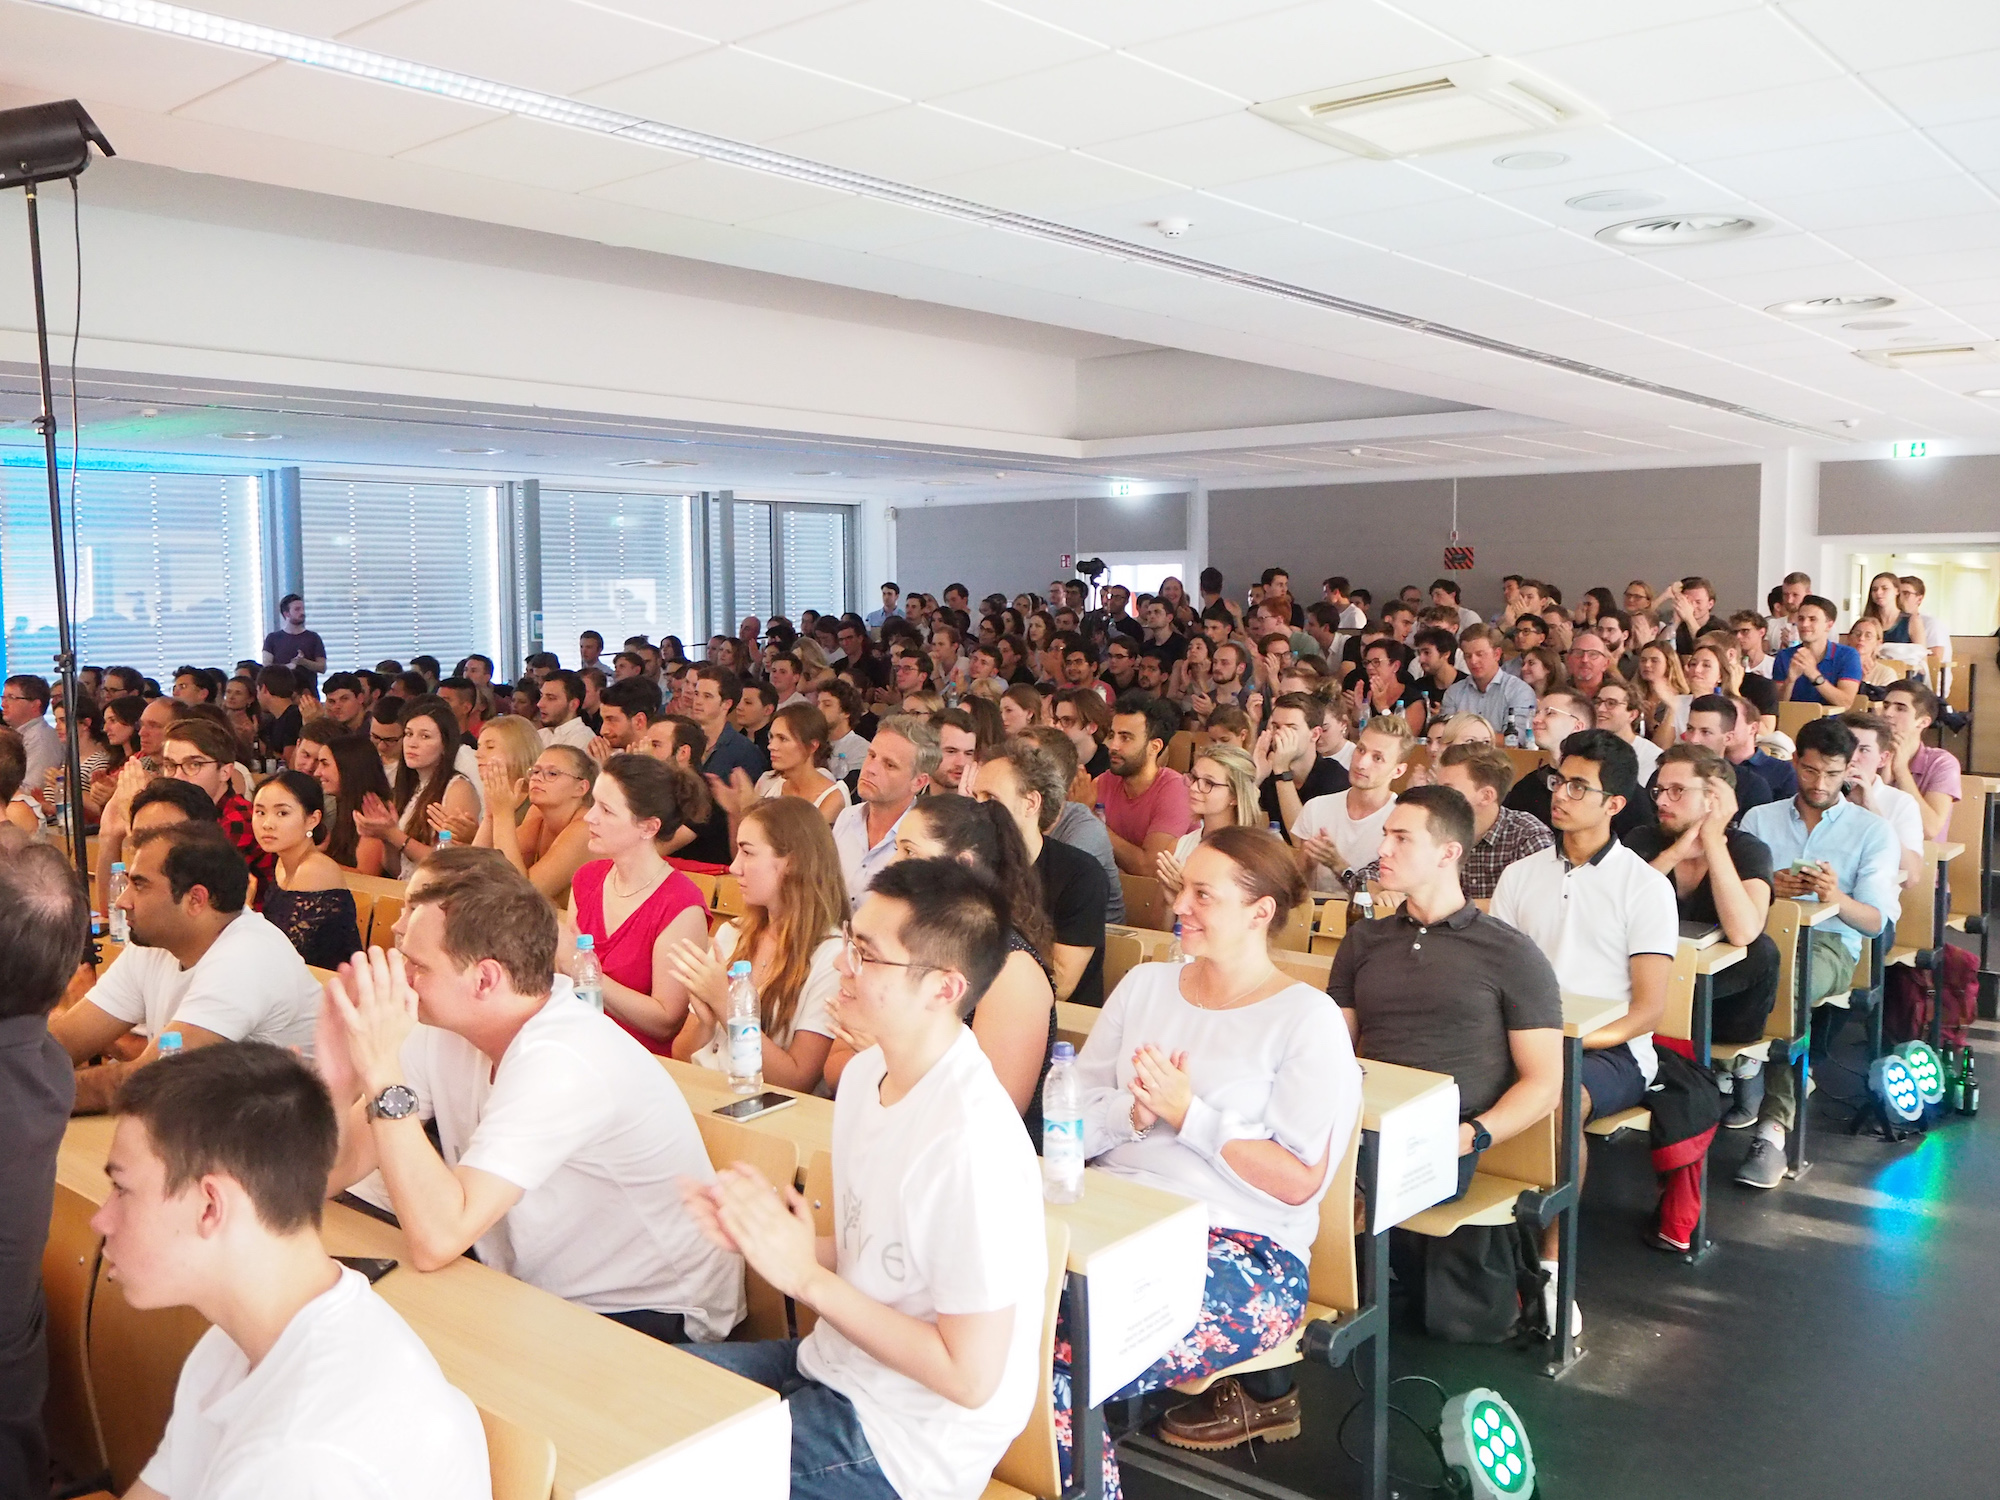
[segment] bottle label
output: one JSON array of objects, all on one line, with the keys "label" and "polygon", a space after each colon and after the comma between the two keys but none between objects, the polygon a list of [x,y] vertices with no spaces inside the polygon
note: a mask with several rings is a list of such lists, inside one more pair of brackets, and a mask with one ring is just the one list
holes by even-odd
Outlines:
[{"label": "bottle label", "polygon": [[761,1028],[755,1017],[731,1017],[727,1024],[729,1069],[732,1076],[749,1076],[761,1072]]},{"label": "bottle label", "polygon": [[1084,1168],[1083,1125],[1080,1118],[1060,1119],[1045,1116],[1043,1154],[1045,1176],[1058,1182],[1071,1183],[1079,1180]]}]

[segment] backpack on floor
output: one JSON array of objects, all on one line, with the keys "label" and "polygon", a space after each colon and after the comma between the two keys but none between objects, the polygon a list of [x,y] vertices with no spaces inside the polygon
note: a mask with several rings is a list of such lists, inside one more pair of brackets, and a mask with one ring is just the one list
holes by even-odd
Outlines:
[{"label": "backpack on floor", "polygon": [[[1885,1042],[1893,1044],[1911,1040],[1927,1039],[1938,988],[1938,973],[1900,964],[1887,969],[1883,1023]],[[1975,956],[1966,950],[1947,944],[1943,947],[1943,995],[1942,1040],[1957,1047],[1966,1044],[1968,1027],[1976,1017],[1978,968]]]},{"label": "backpack on floor", "polygon": [[1468,1225],[1440,1239],[1397,1228],[1391,1231],[1392,1318],[1444,1343],[1499,1344],[1536,1333],[1542,1321],[1542,1286],[1547,1278],[1539,1256],[1539,1231],[1517,1223],[1497,1226]]}]

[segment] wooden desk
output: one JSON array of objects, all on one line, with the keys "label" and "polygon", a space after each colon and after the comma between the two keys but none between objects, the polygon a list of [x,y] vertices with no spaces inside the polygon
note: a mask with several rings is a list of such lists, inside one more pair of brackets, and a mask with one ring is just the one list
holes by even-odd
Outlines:
[{"label": "wooden desk", "polygon": [[1362,1128],[1366,1131],[1379,1131],[1382,1114],[1454,1086],[1454,1081],[1448,1076],[1376,1060],[1360,1059],[1363,1075],[1363,1109]]},{"label": "wooden desk", "polygon": [[1056,1005],[1058,1039],[1070,1041],[1079,1053],[1103,1010],[1097,1007],[1058,1001]]},{"label": "wooden desk", "polygon": [[1747,949],[1722,942],[1718,942],[1698,951],[1696,961],[1696,975],[1712,975],[1741,961],[1747,955]]},{"label": "wooden desk", "polygon": [[1563,1029],[1565,1038],[1580,1039],[1623,1018],[1629,1009],[1629,1002],[1582,995],[1563,990],[1561,997],[1564,1023]]},{"label": "wooden desk", "polygon": [[[556,1495],[563,1500],[629,1500],[668,1493],[785,1496],[788,1486],[789,1416],[776,1393],[466,1258],[430,1274],[412,1269],[400,1230],[330,1202],[321,1235],[330,1253],[393,1258],[403,1262],[375,1288],[427,1344],[449,1380],[483,1409],[554,1441],[558,1454]],[[103,1170],[115,1121],[102,1116],[73,1119],[59,1156],[58,1182],[100,1205],[109,1189]]]},{"label": "wooden desk", "polygon": [[1556,1216],[1558,1247],[1556,1326],[1551,1336],[1554,1349],[1545,1371],[1553,1376],[1565,1372],[1578,1356],[1571,1333],[1571,1309],[1575,1301],[1578,1201],[1580,1197],[1582,1140],[1581,1066],[1584,1037],[1626,1016],[1630,1002],[1566,992],[1562,992],[1564,1061],[1559,1142],[1558,1185],[1549,1196],[1560,1205]]}]

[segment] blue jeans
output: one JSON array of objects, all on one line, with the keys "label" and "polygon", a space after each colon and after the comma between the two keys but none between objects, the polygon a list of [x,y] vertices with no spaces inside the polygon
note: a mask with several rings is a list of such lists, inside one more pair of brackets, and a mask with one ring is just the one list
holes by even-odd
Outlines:
[{"label": "blue jeans", "polygon": [[798,1339],[683,1345],[685,1351],[778,1392],[788,1404],[792,1429],[790,1494],[796,1500],[897,1500],[897,1493],[883,1474],[867,1440],[852,1402],[846,1396],[801,1374],[797,1362]]}]

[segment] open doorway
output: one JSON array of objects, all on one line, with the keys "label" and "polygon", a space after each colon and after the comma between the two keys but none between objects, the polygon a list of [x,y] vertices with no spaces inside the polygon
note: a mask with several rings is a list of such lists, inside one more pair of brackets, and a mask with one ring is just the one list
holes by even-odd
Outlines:
[{"label": "open doorway", "polygon": [[1868,581],[1881,571],[1922,578],[1926,589],[1924,612],[1938,619],[1952,636],[1990,636],[2000,622],[2000,550],[1982,549],[1926,548],[1909,550],[1849,553],[1843,614],[1848,618],[1866,607]]}]

